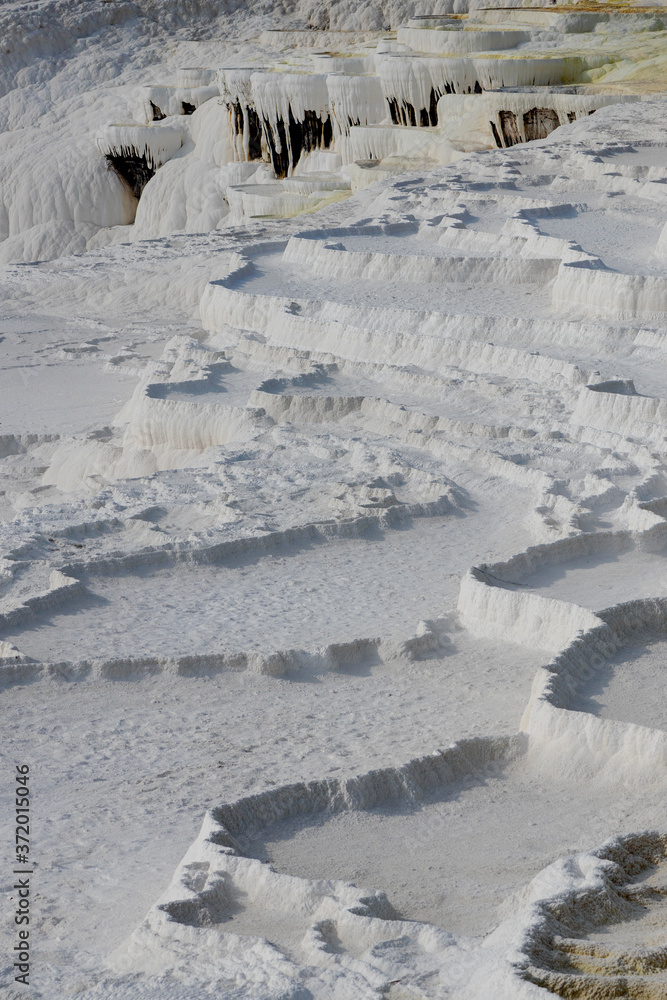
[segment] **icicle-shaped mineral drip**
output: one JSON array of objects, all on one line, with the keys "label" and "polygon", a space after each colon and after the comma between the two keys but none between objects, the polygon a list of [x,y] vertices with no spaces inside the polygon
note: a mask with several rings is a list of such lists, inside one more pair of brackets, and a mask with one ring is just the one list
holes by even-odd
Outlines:
[{"label": "icicle-shaped mineral drip", "polygon": [[442,95],[452,93],[464,94],[505,87],[516,87],[557,85],[578,80],[588,64],[585,60],[577,58],[543,57],[531,57],[481,55],[473,57],[421,57],[387,53],[376,57],[383,93],[389,104],[394,124],[436,125],[435,105]]},{"label": "icicle-shaped mineral drip", "polygon": [[181,128],[167,126],[108,125],[96,135],[96,145],[116,172],[130,184],[136,197],[139,198],[145,185],[159,167],[169,160],[182,145],[183,135]]},{"label": "icicle-shaped mineral drip", "polygon": [[428,124],[431,122],[421,120],[420,110],[430,108],[433,84],[426,60],[402,55],[387,54],[378,60],[381,85],[384,96],[389,105],[394,123],[407,125]]},{"label": "icicle-shaped mineral drip", "polygon": [[[459,58],[425,58],[424,62],[428,68],[434,90],[438,98],[447,93],[474,93],[486,88],[491,85],[480,80],[479,73],[476,61],[465,57]],[[489,60],[495,66],[502,60]],[[481,64],[486,67],[484,60]]]},{"label": "icicle-shaped mineral drip", "polygon": [[254,70],[250,68],[222,68],[217,71],[217,82],[223,103],[234,103],[238,101],[245,103],[252,101],[250,79]]},{"label": "icicle-shaped mineral drip", "polygon": [[336,135],[348,136],[351,126],[381,123],[387,116],[388,112],[379,78],[372,76],[350,76],[342,74],[329,74],[327,78],[327,87],[330,107]]},{"label": "icicle-shaped mineral drip", "polygon": [[217,81],[222,99],[228,109],[230,120],[230,132],[233,138],[234,155],[237,161],[249,161],[261,158],[260,127],[252,93],[251,80],[254,70],[249,68],[218,69]]},{"label": "icicle-shaped mineral drip", "polygon": [[[578,79],[585,66],[582,61],[574,59],[569,60],[560,58],[521,58],[515,57],[501,58],[478,56],[471,60],[474,75],[484,90],[502,87],[513,87],[557,85]],[[464,92],[464,88],[456,89],[460,92]]]},{"label": "icicle-shaped mineral drip", "polygon": [[181,88],[196,88],[208,86],[215,81],[215,71],[205,68],[198,67],[196,68],[183,68],[178,70],[176,74],[175,85]]},{"label": "icicle-shaped mineral drip", "polygon": [[326,78],[325,74],[297,74],[256,72],[252,74],[251,85],[256,108],[260,117],[275,121],[280,118],[287,123],[290,110],[295,121],[304,121],[307,111],[314,111],[322,118],[328,116],[329,111]]},{"label": "icicle-shaped mineral drip", "polygon": [[290,175],[302,152],[329,145],[332,137],[326,76],[321,74],[296,74],[256,72],[251,77],[252,98],[263,127],[265,139],[270,150],[274,169],[278,176]]},{"label": "icicle-shaped mineral drip", "polygon": [[96,144],[102,155],[109,155],[121,149],[132,149],[139,155],[145,157],[149,166],[156,169],[169,160],[182,144],[183,134],[181,129],[169,126],[108,125],[96,135]]}]

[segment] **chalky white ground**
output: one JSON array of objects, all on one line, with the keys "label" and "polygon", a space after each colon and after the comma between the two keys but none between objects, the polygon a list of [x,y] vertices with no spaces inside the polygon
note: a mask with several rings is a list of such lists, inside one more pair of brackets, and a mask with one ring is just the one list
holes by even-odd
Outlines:
[{"label": "chalky white ground", "polygon": [[[643,625],[574,687],[564,713],[573,729],[540,730],[535,672],[591,625],[626,601],[667,597],[665,423],[667,412],[667,104],[656,100],[607,108],[532,145],[469,155],[455,164],[381,183],[315,215],[196,235],[183,233],[0,270],[0,666],[5,773],[0,784],[3,849],[9,857],[13,762],[29,762],[33,789],[33,996],[200,998],[533,997],[550,994],[518,976],[520,928],[531,925],[525,900],[566,892],[572,871],[548,865],[621,834],[666,829],[664,764],[666,631]],[[241,849],[294,879],[236,898],[219,919],[161,922],[159,902],[189,846],[194,867],[210,863],[199,832],[206,810],[272,789],[278,804],[290,784],[394,768],[470,737],[510,737],[523,727],[529,734],[517,751],[427,793],[373,808],[310,810],[238,835]],[[396,912],[368,949],[323,920],[317,948],[298,885],[342,899],[340,881],[387,894]],[[71,106],[64,116],[118,115],[123,96],[94,91],[102,57],[93,43],[55,77]],[[131,37],[120,26],[116,46],[131,82],[160,64],[160,39]],[[12,990],[12,877],[4,875],[0,981]],[[55,98],[34,74],[20,97],[0,99],[8,120]],[[575,738],[580,719],[616,723],[621,747],[589,738],[590,759]],[[214,42],[179,42],[176,63],[211,61]],[[439,261],[451,261],[450,281],[427,277]],[[417,920],[439,927],[427,949]],[[173,903],[184,884],[180,868],[165,899]],[[511,560],[533,547],[520,573]],[[562,602],[527,605],[527,595]]]}]

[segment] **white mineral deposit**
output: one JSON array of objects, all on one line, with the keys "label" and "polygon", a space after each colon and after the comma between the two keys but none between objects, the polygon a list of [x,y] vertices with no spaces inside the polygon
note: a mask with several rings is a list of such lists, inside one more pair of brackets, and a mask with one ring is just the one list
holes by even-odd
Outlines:
[{"label": "white mineral deposit", "polygon": [[4,0],[0,4],[0,700],[2,705],[0,985],[9,1000],[509,1000],[667,998],[667,6],[635,2],[496,0]]}]

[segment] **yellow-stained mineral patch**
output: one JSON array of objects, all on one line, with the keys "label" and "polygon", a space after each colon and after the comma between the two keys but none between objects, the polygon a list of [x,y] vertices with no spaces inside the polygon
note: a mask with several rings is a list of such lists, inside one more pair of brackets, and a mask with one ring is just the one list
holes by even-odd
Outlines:
[{"label": "yellow-stained mineral patch", "polygon": [[640,1000],[664,1000],[667,996],[667,838],[656,835],[633,839],[620,850],[616,848],[609,853],[610,867],[607,885],[600,891],[551,908],[548,920],[549,932],[533,950],[534,962],[525,974],[529,980],[563,997],[590,1000],[624,997]]}]

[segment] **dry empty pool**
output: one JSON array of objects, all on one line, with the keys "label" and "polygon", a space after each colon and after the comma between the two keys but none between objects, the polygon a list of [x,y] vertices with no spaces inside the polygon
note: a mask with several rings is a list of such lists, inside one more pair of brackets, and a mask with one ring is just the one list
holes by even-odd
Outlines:
[{"label": "dry empty pool", "polygon": [[659,729],[667,730],[667,635],[647,632],[637,636],[610,659],[597,668],[593,676],[580,685],[578,696],[570,707],[575,710],[589,712],[601,717]]},{"label": "dry empty pool", "polygon": [[566,563],[546,567],[523,579],[523,584],[548,597],[569,601],[594,610],[602,610],[619,603],[646,597],[663,597],[667,595],[667,559],[664,554],[633,549],[625,552],[586,555],[570,560]]},{"label": "dry empty pool", "polygon": [[270,863],[277,871],[308,878],[333,878],[349,881],[361,888],[384,890],[400,917],[433,923],[457,934],[484,935],[499,923],[498,907],[558,857],[594,847],[607,838],[610,829],[626,833],[641,828],[647,803],[642,801],[641,787],[634,788],[621,803],[611,800],[606,789],[587,786],[585,795],[569,782],[534,780],[523,761],[501,770],[491,770],[483,777],[472,778],[418,803],[368,810],[306,816],[272,825],[242,844],[250,854]]},{"label": "dry empty pool", "polygon": [[319,647],[360,637],[407,636],[413,633],[420,619],[440,616],[455,601],[462,558],[460,552],[461,533],[476,529],[459,520],[437,517],[416,520],[399,528],[330,542],[276,547],[234,557],[222,563],[176,563],[163,568],[137,566],[129,573],[85,578],[88,593],[20,628],[13,628],[11,637],[25,654],[40,660],[80,660],[89,658],[189,654],[227,650],[256,651]]}]

